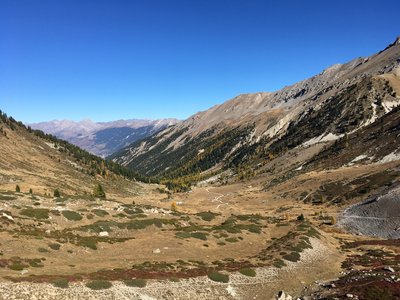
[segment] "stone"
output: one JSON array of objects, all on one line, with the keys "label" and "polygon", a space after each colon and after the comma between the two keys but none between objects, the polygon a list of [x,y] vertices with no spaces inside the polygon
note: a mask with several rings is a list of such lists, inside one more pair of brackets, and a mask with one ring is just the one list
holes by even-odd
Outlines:
[{"label": "stone", "polygon": [[158,254],[161,253],[161,250],[158,248],[152,251],[154,254]]},{"label": "stone", "polygon": [[386,270],[390,272],[395,273],[395,270],[391,267],[384,267],[384,270]]},{"label": "stone", "polygon": [[276,297],[276,300],[293,300],[293,299],[290,295],[284,294],[286,293],[282,290],[280,291],[279,291]]},{"label": "stone", "polygon": [[109,236],[109,233],[106,231],[102,231],[104,232],[100,232],[99,235],[101,237],[105,237]]}]

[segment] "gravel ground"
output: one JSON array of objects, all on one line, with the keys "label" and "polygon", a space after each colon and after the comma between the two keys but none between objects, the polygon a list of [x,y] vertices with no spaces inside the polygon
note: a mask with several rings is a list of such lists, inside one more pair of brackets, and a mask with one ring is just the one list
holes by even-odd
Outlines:
[{"label": "gravel ground", "polygon": [[391,189],[379,196],[370,197],[365,201],[347,208],[343,213],[337,225],[352,233],[369,236],[375,236],[385,238],[395,239],[400,238],[400,185]]}]

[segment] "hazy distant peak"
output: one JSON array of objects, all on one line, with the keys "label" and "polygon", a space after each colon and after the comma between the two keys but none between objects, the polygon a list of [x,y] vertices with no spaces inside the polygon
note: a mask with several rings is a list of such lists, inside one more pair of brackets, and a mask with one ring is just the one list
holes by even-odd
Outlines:
[{"label": "hazy distant peak", "polygon": [[46,122],[28,124],[34,129],[38,129],[68,141],[97,155],[103,156],[107,156],[137,140],[144,138],[161,130],[178,123],[179,120],[171,118],[166,119],[153,120],[147,119],[139,119],[119,120],[107,122],[96,122],[89,119],[85,119],[80,121],[64,120],[55,120]]}]

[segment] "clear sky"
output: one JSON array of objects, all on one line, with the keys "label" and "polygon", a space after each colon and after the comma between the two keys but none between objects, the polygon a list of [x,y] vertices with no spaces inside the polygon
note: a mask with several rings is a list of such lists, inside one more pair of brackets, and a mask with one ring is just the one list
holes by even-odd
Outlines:
[{"label": "clear sky", "polygon": [[31,122],[58,119],[79,120],[89,118],[98,121],[133,118],[157,118],[174,117],[182,119],[242,93],[275,90],[316,74],[334,63],[342,63],[359,56],[366,56],[383,49],[400,34],[400,1],[368,1],[348,0],[344,1],[226,0],[92,0],[0,0],[0,108],[20,121]]}]

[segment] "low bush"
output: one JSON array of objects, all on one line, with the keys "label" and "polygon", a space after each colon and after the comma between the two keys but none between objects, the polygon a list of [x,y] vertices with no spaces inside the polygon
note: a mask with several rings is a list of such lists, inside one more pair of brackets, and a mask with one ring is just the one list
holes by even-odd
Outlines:
[{"label": "low bush", "polygon": [[57,279],[59,280],[55,280],[53,283],[54,286],[60,288],[68,288],[69,286],[69,281],[66,279]]},{"label": "low bush", "polygon": [[283,260],[279,259],[275,259],[273,262],[273,265],[277,268],[281,268],[287,265],[285,263]]},{"label": "low bush", "polygon": [[93,290],[98,290],[107,289],[112,287],[112,283],[108,281],[104,280],[93,280],[93,281],[86,283],[86,287],[87,287]]},{"label": "low bush", "polygon": [[238,271],[243,275],[251,277],[255,277],[256,275],[256,273],[254,269],[248,268],[243,268]]},{"label": "low bush", "polygon": [[239,240],[235,237],[228,237],[230,238],[226,238],[225,241],[231,243],[239,242],[237,241]]},{"label": "low bush", "polygon": [[61,246],[60,244],[56,243],[51,243],[48,245],[51,249],[55,250],[59,250]]},{"label": "low bush", "polygon": [[40,208],[35,209],[31,208],[27,208],[20,211],[20,214],[23,215],[37,219],[48,219],[49,217],[49,210],[47,209],[38,209]]},{"label": "low bush", "polygon": [[197,213],[197,217],[198,215],[202,220],[207,221],[212,221],[215,217],[217,215],[209,211],[207,212],[203,212]]},{"label": "low bush", "polygon": [[296,262],[300,260],[300,253],[296,252],[290,252],[292,253],[283,256],[284,259],[289,261]]},{"label": "low bush", "polygon": [[139,287],[141,288],[146,286],[147,285],[147,281],[144,279],[131,279],[127,280],[124,280],[124,284],[131,287]]},{"label": "low bush", "polygon": [[107,211],[99,209],[95,209],[91,211],[96,215],[100,217],[104,217],[110,214]]},{"label": "low bush", "polygon": [[191,235],[191,237],[202,240],[207,240],[207,235],[205,233],[201,232],[192,232]]},{"label": "low bush", "polygon": [[65,210],[66,211],[62,211],[63,216],[67,219],[71,221],[77,221],[82,220],[82,215],[81,215],[78,213],[73,211]]},{"label": "low bush", "polygon": [[229,281],[229,275],[220,273],[218,272],[214,272],[209,274],[208,273],[208,278],[212,280],[213,281],[217,282],[228,283]]}]

